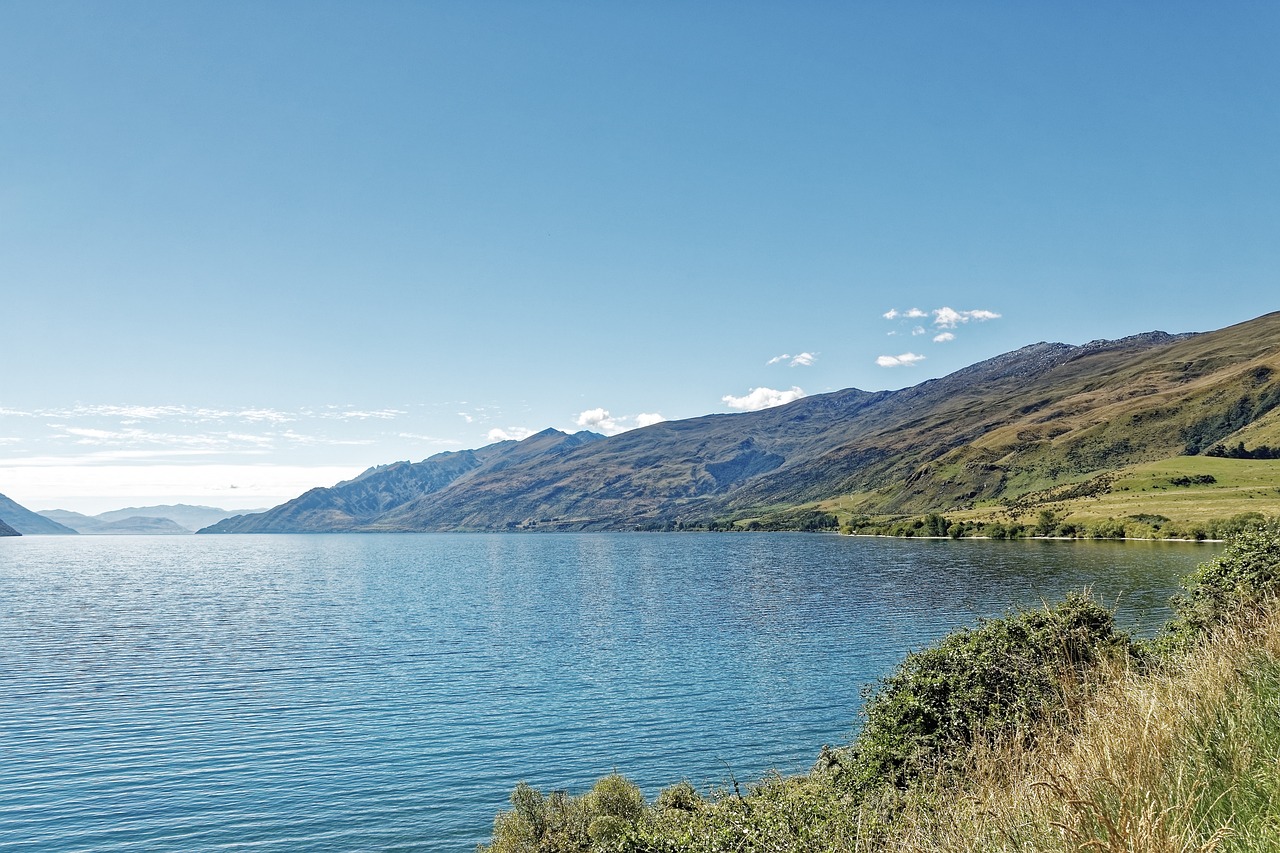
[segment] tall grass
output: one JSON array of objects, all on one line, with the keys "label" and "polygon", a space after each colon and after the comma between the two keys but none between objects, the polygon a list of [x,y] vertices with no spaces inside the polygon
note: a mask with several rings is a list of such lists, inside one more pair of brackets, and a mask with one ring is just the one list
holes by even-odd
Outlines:
[{"label": "tall grass", "polygon": [[1117,851],[1153,853],[1200,851],[1280,851],[1280,614],[1272,610],[1259,618],[1223,627],[1203,641],[1151,673],[1115,672],[1110,683],[1072,711],[1076,724],[1026,750],[1011,744],[976,753],[962,785],[923,796],[897,820],[888,848],[917,851]]}]

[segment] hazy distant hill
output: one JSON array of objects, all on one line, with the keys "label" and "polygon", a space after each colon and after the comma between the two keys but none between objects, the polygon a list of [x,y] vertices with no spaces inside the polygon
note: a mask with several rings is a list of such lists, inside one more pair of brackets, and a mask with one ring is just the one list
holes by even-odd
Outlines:
[{"label": "hazy distant hill", "polygon": [[209,525],[236,514],[219,508],[179,504],[129,508],[105,512],[94,516],[58,509],[41,511],[37,514],[84,534],[110,535],[135,534],[190,534],[199,528]]},{"label": "hazy distant hill", "polygon": [[144,516],[130,516],[114,521],[104,521],[101,516],[89,516],[70,511],[57,509],[40,511],[39,515],[57,522],[82,534],[104,535],[154,534],[188,535],[192,533],[191,529],[183,527],[170,519]]},{"label": "hazy distant hill", "polygon": [[[109,522],[115,522],[131,517],[143,517],[167,519],[190,531],[194,531],[239,513],[220,508],[198,505],[177,504],[126,508],[97,514],[95,518]],[[254,513],[260,510],[249,510]]]},{"label": "hazy distant hill", "polygon": [[22,535],[7,524],[0,520],[0,536],[20,536]]},{"label": "hazy distant hill", "polygon": [[0,520],[23,535],[74,535],[76,531],[25,508],[0,493]]},{"label": "hazy distant hill", "polygon": [[860,511],[879,513],[944,511],[1082,480],[1127,465],[1204,452],[1220,442],[1265,440],[1280,423],[1280,312],[1226,329],[1192,336],[1152,333],[1080,345],[1036,343],[907,389],[871,393],[850,388],[758,412],[671,421],[605,438],[585,439],[550,430],[527,439],[368,470],[355,480],[310,492],[269,512],[223,521],[207,532],[243,532],[556,529],[618,529],[742,516],[841,496]]}]

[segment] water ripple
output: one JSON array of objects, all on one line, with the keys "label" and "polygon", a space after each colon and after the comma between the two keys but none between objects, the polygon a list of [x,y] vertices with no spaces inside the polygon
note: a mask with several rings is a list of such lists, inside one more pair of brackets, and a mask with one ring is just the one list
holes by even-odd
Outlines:
[{"label": "water ripple", "polygon": [[861,688],[906,653],[975,618],[1091,583],[1107,599],[1123,594],[1127,618],[1148,627],[1160,622],[1171,583],[1210,553],[1193,547],[1066,543],[915,543],[816,536],[404,536],[365,537],[24,537],[0,543],[0,849],[53,851],[331,850],[468,851],[486,838],[493,817],[518,779],[549,789],[579,789],[617,768],[650,793],[685,777],[704,788],[768,770],[802,771],[822,745],[851,737]]}]

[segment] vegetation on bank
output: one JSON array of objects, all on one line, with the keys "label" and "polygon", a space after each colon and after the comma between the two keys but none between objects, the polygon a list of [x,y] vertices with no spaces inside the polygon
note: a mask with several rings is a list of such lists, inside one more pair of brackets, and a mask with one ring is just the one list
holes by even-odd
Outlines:
[{"label": "vegetation on bank", "polygon": [[1122,518],[1109,518],[1090,521],[1079,521],[1063,518],[1051,510],[1042,509],[1033,522],[985,520],[978,521],[952,520],[937,513],[911,519],[892,521],[878,521],[865,516],[852,518],[840,527],[842,533],[860,535],[879,535],[899,537],[925,537],[1013,539],[1028,538],[1122,539],[1223,540],[1262,523],[1265,516],[1256,512],[1243,513],[1227,518],[1195,523],[1180,523],[1161,515],[1140,514]]},{"label": "vegetation on bank", "polygon": [[497,816],[488,853],[739,851],[1184,851],[1259,851],[1280,849],[1280,651],[1280,521],[1273,520],[1234,533],[1223,552],[1188,577],[1173,604],[1175,617],[1153,641],[1138,641],[1115,628],[1112,614],[1081,593],[1041,610],[1017,612],[950,635],[934,646],[913,654],[869,693],[859,736],[847,747],[823,750],[810,773],[795,777],[771,776],[745,788],[737,784],[703,795],[686,781],[665,790],[649,803],[633,783],[614,773],[583,794],[542,793],[522,783],[511,796],[512,809]]}]

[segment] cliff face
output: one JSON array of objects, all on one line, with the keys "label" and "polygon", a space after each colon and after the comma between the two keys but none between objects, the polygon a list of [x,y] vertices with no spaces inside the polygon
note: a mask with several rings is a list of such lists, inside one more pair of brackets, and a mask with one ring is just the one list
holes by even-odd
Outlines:
[{"label": "cliff face", "polygon": [[851,389],[807,398],[766,411],[666,422],[607,438],[549,430],[528,439],[371,469],[350,482],[315,490],[268,512],[226,520],[206,532],[285,532],[544,529],[619,529],[675,521],[696,521],[853,494],[871,512],[906,512],[954,509],[985,498],[1010,496],[1129,464],[1199,452],[1265,419],[1280,403],[1280,312],[1216,332],[1177,336],[1158,332],[1076,346],[1058,343],[1037,343],[906,389],[874,393]]}]

